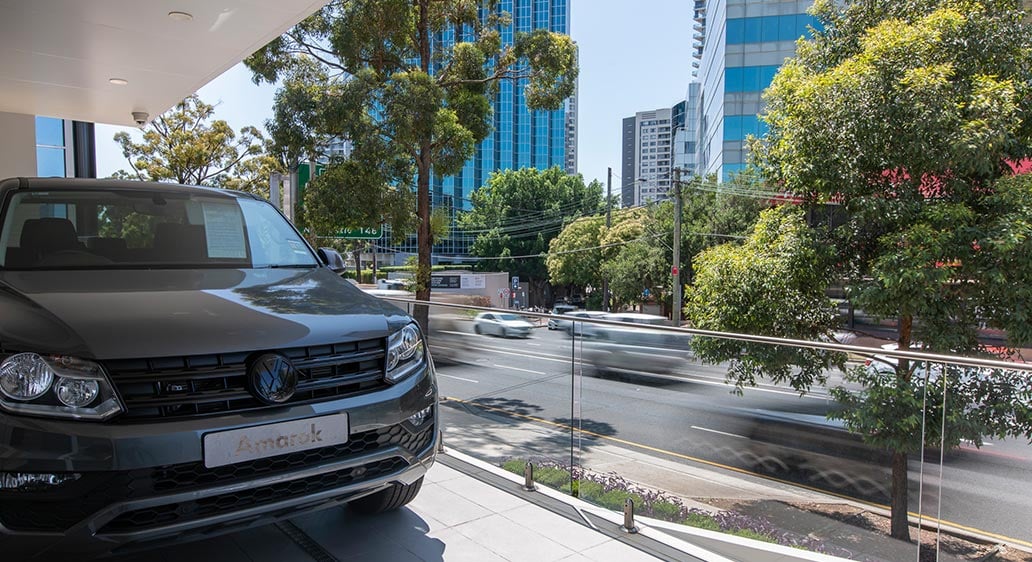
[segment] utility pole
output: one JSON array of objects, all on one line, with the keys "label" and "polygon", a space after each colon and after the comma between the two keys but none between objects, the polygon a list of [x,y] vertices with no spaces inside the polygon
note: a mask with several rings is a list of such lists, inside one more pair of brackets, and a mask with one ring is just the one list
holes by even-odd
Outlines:
[{"label": "utility pole", "polygon": [[[607,167],[607,185],[606,208],[606,226],[607,232],[611,225],[611,214],[612,176],[612,167]],[[603,312],[610,312],[609,304],[610,300],[608,281],[608,277],[603,276],[602,284],[603,300]]]},{"label": "utility pole", "polygon": [[682,197],[680,176],[681,170],[675,167],[672,172],[675,201],[673,244],[673,263],[671,271],[673,290],[672,326],[680,327],[681,309],[680,258],[681,236],[682,206]]}]

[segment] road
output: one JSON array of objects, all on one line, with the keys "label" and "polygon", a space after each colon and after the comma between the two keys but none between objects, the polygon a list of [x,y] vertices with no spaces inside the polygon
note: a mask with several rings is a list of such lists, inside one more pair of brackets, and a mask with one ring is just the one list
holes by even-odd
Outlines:
[{"label": "road", "polygon": [[[537,328],[528,340],[509,340],[454,331],[431,344],[436,356],[461,358],[461,362],[438,360],[441,394],[492,413],[507,412],[548,424],[569,425],[573,409],[575,425],[591,435],[600,436],[686,463],[685,456],[770,474],[859,499],[883,503],[887,502],[888,469],[872,461],[871,453],[851,442],[842,443],[838,432],[816,429],[800,421],[820,421],[834,404],[823,387],[801,397],[791,389],[764,383],[735,396],[724,382],[724,367],[689,362],[674,376],[662,377],[630,374],[598,376],[592,367],[577,363],[571,369],[571,358],[580,358],[580,349],[564,334]],[[1020,441],[989,442],[979,450],[967,445],[946,457],[940,481],[938,458],[914,458],[911,463],[911,511],[917,512],[919,491],[923,490],[922,512],[935,518],[941,490],[941,520],[1032,544],[1032,495],[1022,492],[1032,480],[1032,448]],[[469,423],[469,416],[450,416],[444,407],[445,425],[455,431],[454,423]],[[839,375],[830,375],[829,386],[840,382]]]}]

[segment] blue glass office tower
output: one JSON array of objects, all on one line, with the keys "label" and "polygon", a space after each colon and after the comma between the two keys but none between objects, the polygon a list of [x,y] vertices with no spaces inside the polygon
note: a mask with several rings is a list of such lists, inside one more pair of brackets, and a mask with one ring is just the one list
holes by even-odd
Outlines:
[{"label": "blue glass office tower", "polygon": [[[501,82],[491,104],[492,108],[493,130],[476,148],[474,155],[468,160],[460,173],[454,176],[431,178],[431,202],[433,207],[448,208],[454,220],[455,212],[471,209],[470,194],[485,184],[491,172],[528,167],[544,169],[559,165],[570,173],[576,173],[576,96],[567,101],[562,108],[552,111],[529,111],[523,94],[527,80]],[[570,0],[499,0],[497,10],[511,14],[512,24],[501,28],[502,45],[511,45],[517,33],[541,29],[568,34],[570,21]],[[473,238],[464,236],[453,228],[448,239],[437,244],[433,250],[435,264],[444,256],[465,256]],[[435,48],[447,48],[456,42],[456,30],[450,30],[433,37]],[[414,237],[396,249],[403,253],[396,256],[395,261],[401,262],[416,250]],[[488,13],[482,7],[480,16],[485,19]]]},{"label": "blue glass office tower", "polygon": [[723,179],[745,167],[747,159],[744,142],[747,135],[762,136],[766,133],[765,124],[757,117],[763,108],[761,95],[785,59],[795,55],[795,40],[807,34],[807,26],[817,27],[817,20],[806,13],[813,0],[774,1],[770,0],[707,0],[704,7],[696,8],[697,24],[704,21],[704,28],[696,30],[703,43],[701,53],[697,50],[698,79],[701,83],[697,163],[701,174],[714,173]]}]

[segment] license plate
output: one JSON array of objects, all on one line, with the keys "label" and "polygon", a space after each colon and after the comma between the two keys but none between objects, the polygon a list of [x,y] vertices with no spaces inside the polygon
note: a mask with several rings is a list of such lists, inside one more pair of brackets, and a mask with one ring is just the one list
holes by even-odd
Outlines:
[{"label": "license plate", "polygon": [[206,434],[203,438],[204,465],[210,468],[284,454],[346,443],[349,436],[348,418],[346,413],[330,415]]}]

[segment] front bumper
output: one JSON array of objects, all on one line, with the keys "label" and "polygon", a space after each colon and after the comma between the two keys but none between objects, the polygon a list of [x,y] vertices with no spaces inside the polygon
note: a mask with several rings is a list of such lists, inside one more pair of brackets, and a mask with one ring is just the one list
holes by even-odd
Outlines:
[{"label": "front bumper", "polygon": [[[433,463],[438,431],[437,410],[417,427],[407,418],[436,402],[436,390],[430,370],[385,390],[351,398],[266,412],[148,424],[91,424],[0,416],[0,472],[76,472],[80,479],[40,492],[0,492],[0,545],[16,559],[52,559],[72,552],[89,555],[128,551],[241,530],[343,503],[397,484],[411,484],[423,476]],[[348,443],[212,468],[203,467],[202,438],[205,433],[337,413],[348,412],[350,429]]]}]

